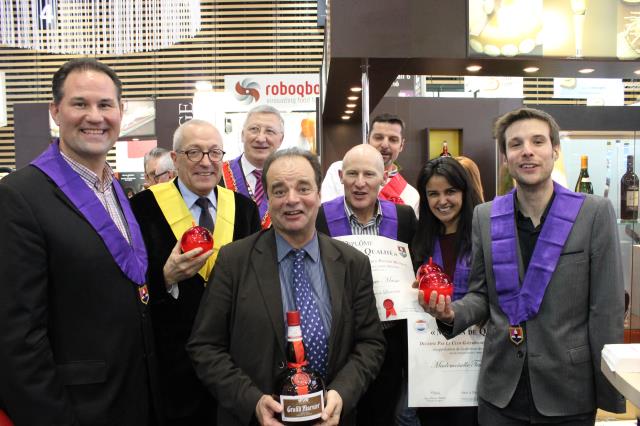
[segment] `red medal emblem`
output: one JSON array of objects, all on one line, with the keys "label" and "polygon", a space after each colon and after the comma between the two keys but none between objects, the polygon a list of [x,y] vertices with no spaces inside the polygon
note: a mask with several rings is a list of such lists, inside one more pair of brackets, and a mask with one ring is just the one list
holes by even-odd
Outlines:
[{"label": "red medal emblem", "polygon": [[383,307],[385,308],[386,312],[386,318],[388,318],[391,316],[397,316],[397,313],[394,308],[394,304],[392,300],[393,299],[385,299],[383,302]]},{"label": "red medal emblem", "polygon": [[509,329],[509,339],[513,344],[517,346],[524,342],[524,332],[522,327],[518,325],[519,326],[510,326]]},{"label": "red medal emblem", "polygon": [[140,299],[143,304],[148,304],[149,298],[148,288],[146,283],[141,286],[138,286],[138,291]]}]

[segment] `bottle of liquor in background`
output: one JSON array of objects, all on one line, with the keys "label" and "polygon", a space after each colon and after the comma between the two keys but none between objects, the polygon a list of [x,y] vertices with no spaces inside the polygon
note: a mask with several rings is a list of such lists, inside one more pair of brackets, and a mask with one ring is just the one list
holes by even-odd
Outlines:
[{"label": "bottle of liquor in background", "polygon": [[627,170],[621,179],[620,204],[620,213],[621,219],[630,220],[635,220],[638,218],[639,182],[638,176],[634,172],[634,159],[633,155],[627,155]]},{"label": "bottle of liquor in background", "polygon": [[588,156],[584,155],[581,158],[581,168],[577,182],[574,191],[589,194],[593,194],[593,187],[589,176],[588,169]]},{"label": "bottle of liquor in background", "polygon": [[448,146],[447,141],[443,141],[442,146],[442,151],[440,155],[440,157],[451,157],[451,155],[448,150]]},{"label": "bottle of liquor in background", "polygon": [[307,365],[300,323],[300,312],[291,310],[287,315],[288,330],[287,335],[287,369],[280,377],[275,388],[279,395],[280,402],[283,406],[281,417],[282,423],[286,425],[310,425],[315,423],[321,416],[325,401],[325,386],[321,375]]}]

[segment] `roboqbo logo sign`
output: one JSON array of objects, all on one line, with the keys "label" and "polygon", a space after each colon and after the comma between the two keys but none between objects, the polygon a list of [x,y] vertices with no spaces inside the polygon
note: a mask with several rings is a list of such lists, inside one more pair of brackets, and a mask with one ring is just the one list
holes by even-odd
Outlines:
[{"label": "roboqbo logo sign", "polygon": [[274,75],[230,76],[225,76],[225,85],[228,91],[232,92],[235,99],[240,103],[247,106],[258,103],[263,103],[290,107],[307,108],[315,109],[315,98],[321,94],[317,74],[276,74]]}]

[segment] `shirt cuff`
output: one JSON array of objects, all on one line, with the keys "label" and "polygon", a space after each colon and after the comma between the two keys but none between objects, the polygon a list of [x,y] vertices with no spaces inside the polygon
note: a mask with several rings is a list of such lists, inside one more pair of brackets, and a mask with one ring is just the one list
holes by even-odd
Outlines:
[{"label": "shirt cuff", "polygon": [[179,287],[177,283],[173,284],[171,284],[170,287],[167,287],[167,291],[173,298],[177,300],[179,296]]}]

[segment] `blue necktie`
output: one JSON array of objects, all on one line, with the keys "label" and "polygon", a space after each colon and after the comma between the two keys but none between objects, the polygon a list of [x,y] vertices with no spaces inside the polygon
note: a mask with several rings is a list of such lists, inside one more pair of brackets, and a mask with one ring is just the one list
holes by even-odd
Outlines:
[{"label": "blue necktie", "polygon": [[306,254],[304,250],[291,250],[294,254],[293,271],[293,284],[295,292],[295,301],[301,317],[301,323],[303,338],[307,352],[307,359],[311,368],[315,369],[321,376],[326,377],[326,373],[328,353],[328,337],[321,318],[319,308],[313,296],[310,282],[305,269],[304,259]]},{"label": "blue necktie", "polygon": [[199,218],[199,225],[207,229],[211,232],[213,232],[214,225],[212,216],[209,210],[209,199],[205,197],[201,197],[194,203],[201,208],[201,212]]}]

